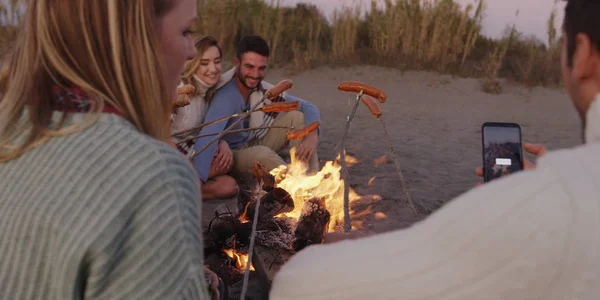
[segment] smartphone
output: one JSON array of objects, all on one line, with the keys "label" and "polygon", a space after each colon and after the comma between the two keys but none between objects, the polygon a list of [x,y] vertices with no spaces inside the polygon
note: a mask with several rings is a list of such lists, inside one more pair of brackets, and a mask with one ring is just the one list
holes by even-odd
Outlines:
[{"label": "smartphone", "polygon": [[488,182],[495,179],[523,170],[523,153],[521,133],[521,127],[515,123],[491,122],[487,122],[482,125],[481,131],[482,135],[483,162],[484,182]]}]

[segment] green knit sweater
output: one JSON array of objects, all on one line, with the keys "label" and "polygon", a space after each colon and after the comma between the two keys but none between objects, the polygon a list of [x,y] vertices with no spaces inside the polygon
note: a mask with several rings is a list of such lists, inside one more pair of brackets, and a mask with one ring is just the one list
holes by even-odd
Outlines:
[{"label": "green knit sweater", "polygon": [[[115,115],[103,114],[99,121],[92,126],[78,133],[57,137],[17,159],[0,164],[0,299],[208,299],[203,269],[203,250],[198,212],[200,208],[199,180],[192,166],[176,149],[140,133],[127,121]],[[68,122],[80,120],[84,115],[75,113]]]}]

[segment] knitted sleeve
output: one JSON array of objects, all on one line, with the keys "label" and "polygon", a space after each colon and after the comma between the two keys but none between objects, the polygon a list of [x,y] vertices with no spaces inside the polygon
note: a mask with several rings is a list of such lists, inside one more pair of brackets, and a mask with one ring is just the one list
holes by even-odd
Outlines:
[{"label": "knitted sleeve", "polygon": [[199,183],[191,165],[174,150],[163,147],[159,155],[150,155],[144,158],[145,167],[142,174],[127,174],[139,177],[129,188],[137,190],[133,200],[121,210],[92,245],[85,264],[89,267],[83,274],[88,273],[84,299],[138,299],[142,300],[159,299],[208,299],[203,267],[203,250],[199,217],[200,204]]},{"label": "knitted sleeve", "polygon": [[474,189],[455,199],[420,223],[408,229],[398,230],[361,239],[344,241],[328,245],[311,246],[293,256],[281,269],[274,280],[270,296],[271,300],[314,299],[398,299],[411,300],[422,299],[469,300],[492,299],[550,299],[553,286],[565,265],[563,261],[571,238],[569,233],[578,230],[572,227],[573,207],[567,194],[552,172],[538,170],[514,175]]}]

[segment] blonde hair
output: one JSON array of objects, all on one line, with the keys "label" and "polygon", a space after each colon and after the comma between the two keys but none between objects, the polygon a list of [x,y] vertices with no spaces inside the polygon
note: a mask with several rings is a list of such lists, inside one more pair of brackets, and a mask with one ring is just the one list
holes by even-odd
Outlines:
[{"label": "blonde hair", "polygon": [[[155,29],[157,20],[172,8],[172,0],[60,0],[29,0],[22,29],[14,47],[0,68],[0,162],[15,158],[55,136],[71,133],[90,125],[99,118],[106,102],[119,111],[140,131],[157,139],[169,141],[169,115],[172,103],[169,92],[165,88],[163,77],[164,67]],[[90,116],[78,124],[62,128],[66,113],[56,129],[52,123],[53,86],[79,88],[89,96],[91,104]],[[28,126],[16,126],[25,115]],[[26,137],[21,145],[14,145],[16,138]]]},{"label": "blonde hair", "polygon": [[[189,60],[185,63],[185,67],[182,76],[182,80],[184,84],[191,84],[196,88],[196,92],[201,91],[200,84],[194,77],[201,63],[202,57],[205,51],[214,45],[219,50],[219,54],[222,58],[222,51],[215,37],[211,36],[205,36],[195,41],[195,47],[197,51],[197,55],[193,59]],[[216,89],[217,85],[216,85],[209,88],[206,93],[205,100],[208,104],[209,103]]]}]

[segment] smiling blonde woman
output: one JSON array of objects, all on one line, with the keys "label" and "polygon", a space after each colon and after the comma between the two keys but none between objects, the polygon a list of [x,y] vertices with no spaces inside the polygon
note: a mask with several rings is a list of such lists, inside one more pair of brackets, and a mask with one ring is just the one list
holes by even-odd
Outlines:
[{"label": "smiling blonde woman", "polygon": [[[171,118],[171,130],[173,134],[187,130],[202,124],[208,107],[211,103],[212,96],[218,87],[223,84],[222,75],[222,51],[215,37],[206,36],[197,40],[194,44],[198,54],[186,63],[180,86],[189,85],[194,86],[194,92],[191,96],[189,105],[174,109]],[[202,184],[201,189],[204,201],[232,198],[237,192],[237,182],[232,176],[228,175],[233,165],[233,154],[226,140],[220,140],[218,146],[218,150],[212,163],[207,181]],[[194,141],[182,142],[179,138],[174,138],[174,142],[182,153],[188,156],[193,154]]]},{"label": "smiling blonde woman", "polygon": [[196,0],[37,0],[29,1],[21,35],[12,52],[2,64],[0,85],[0,299],[209,299],[203,264],[203,250],[198,212],[200,203],[199,184],[192,165],[175,149],[169,145],[169,113],[185,61],[195,55],[190,29],[196,18]]}]

